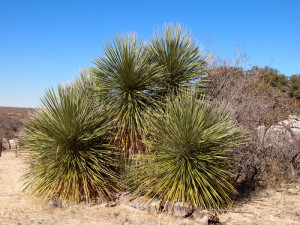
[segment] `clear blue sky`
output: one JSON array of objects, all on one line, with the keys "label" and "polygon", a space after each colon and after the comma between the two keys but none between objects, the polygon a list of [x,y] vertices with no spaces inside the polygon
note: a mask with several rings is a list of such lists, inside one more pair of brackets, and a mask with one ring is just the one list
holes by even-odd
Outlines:
[{"label": "clear blue sky", "polygon": [[236,49],[236,44],[245,49],[247,54],[251,56],[250,64],[262,66],[269,65],[288,75],[300,73],[300,0],[234,0],[178,1],[174,0],[166,1],[162,0],[112,1],[40,0],[36,1],[28,0],[0,0],[0,106],[37,107],[45,89],[56,84],[71,81],[78,70],[92,65],[92,60],[100,54],[105,43],[113,38],[116,33],[129,32],[135,32],[146,40],[151,38],[153,30],[167,22],[180,22],[193,32],[199,43],[210,41],[210,47],[218,52],[220,56],[227,58],[232,57]]}]

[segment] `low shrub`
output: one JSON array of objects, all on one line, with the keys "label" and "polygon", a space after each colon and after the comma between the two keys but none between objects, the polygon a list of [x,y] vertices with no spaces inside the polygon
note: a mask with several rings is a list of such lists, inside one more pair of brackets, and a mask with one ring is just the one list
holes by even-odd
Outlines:
[{"label": "low shrub", "polygon": [[101,200],[111,198],[113,192],[119,190],[121,185],[116,172],[116,161],[113,147],[109,145],[108,135],[110,128],[110,120],[107,111],[103,105],[99,105],[93,95],[88,93],[82,93],[88,90],[82,86],[86,83],[77,81],[72,85],[62,86],[58,86],[57,91],[53,89],[48,90],[42,100],[42,104],[39,111],[32,117],[25,122],[28,127],[23,134],[21,141],[23,152],[31,165],[25,176],[26,182],[25,189],[36,195],[41,195],[50,198],[59,200],[63,202],[70,201],[78,202],[83,200],[90,201],[97,196]]},{"label": "low shrub", "polygon": [[152,151],[152,155],[138,157],[136,165],[130,168],[128,183],[134,193],[152,198],[156,197],[166,202],[189,202],[196,206],[207,208],[218,208],[230,206],[232,196],[236,191],[229,181],[231,159],[227,156],[231,147],[239,145],[245,141],[244,134],[239,128],[232,123],[230,114],[226,107],[222,106],[213,105],[202,99],[198,99],[194,92],[189,91],[178,94],[178,96],[172,95],[167,99],[165,106],[160,106],[155,110],[150,110],[148,121],[150,140],[146,141],[147,145]]}]

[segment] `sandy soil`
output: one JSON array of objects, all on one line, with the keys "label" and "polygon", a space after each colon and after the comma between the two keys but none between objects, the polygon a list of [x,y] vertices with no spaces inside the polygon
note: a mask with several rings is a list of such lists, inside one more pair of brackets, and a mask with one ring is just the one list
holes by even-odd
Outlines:
[{"label": "sandy soil", "polygon": [[268,225],[300,225],[300,183],[294,183],[292,184],[283,184],[263,190],[257,191],[253,193],[252,197],[246,200],[239,203],[234,204],[233,210],[231,210],[227,213],[219,215],[221,221],[227,224],[234,224],[240,225],[247,224],[254,224],[259,225],[263,224]]},{"label": "sandy soil", "polygon": [[[42,199],[26,195],[22,190],[22,184],[21,177],[26,167],[21,157],[15,157],[14,153],[10,151],[3,151],[0,160],[0,224],[6,225],[11,224],[21,225],[30,224],[68,224],[72,225],[79,224],[108,224],[143,224],[147,225],[166,224],[195,224],[192,220],[188,219],[176,218],[173,216],[165,214],[156,214],[151,212],[138,210],[122,204],[111,208],[105,207],[105,204],[97,205],[89,205],[85,204],[75,205],[71,205],[64,208],[55,207],[48,205],[48,202]],[[221,222],[238,225],[243,224],[290,224],[300,224],[300,189],[299,184],[292,184],[270,190],[264,190],[259,192],[246,202],[235,205],[234,209],[227,213],[219,215]]]},{"label": "sandy soil", "polygon": [[143,224],[147,225],[162,224],[192,224],[189,219],[176,218],[170,215],[153,213],[136,209],[122,204],[115,207],[105,207],[106,204],[96,205],[81,204],[79,205],[73,205],[63,208],[55,207],[48,205],[48,201],[30,196],[26,195],[22,190],[22,174],[27,169],[21,157],[16,157],[13,151],[3,151],[0,160],[0,224],[6,225],[11,224],[17,225],[46,224],[66,224],[75,225],[87,224],[91,225],[98,224],[102,225],[131,224]]}]

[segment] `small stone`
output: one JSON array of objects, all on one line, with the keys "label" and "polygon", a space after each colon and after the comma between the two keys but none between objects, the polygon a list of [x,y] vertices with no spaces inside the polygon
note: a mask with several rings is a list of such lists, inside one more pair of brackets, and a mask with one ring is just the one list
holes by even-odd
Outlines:
[{"label": "small stone", "polygon": [[209,225],[210,224],[214,224],[218,225],[221,224],[217,215],[215,214],[216,215],[211,215],[208,220]]},{"label": "small stone", "polygon": [[108,202],[107,201],[106,207],[113,207],[117,206],[117,203],[112,201]]},{"label": "small stone", "polygon": [[195,219],[195,221],[198,223],[196,224],[204,225],[208,225],[208,221],[209,219],[208,215],[206,215],[200,218]]},{"label": "small stone", "polygon": [[156,206],[157,202],[156,201],[152,201],[148,206],[150,210],[151,209],[152,211],[156,211]]},{"label": "small stone", "polygon": [[213,217],[213,213],[209,211],[205,210],[201,210],[197,209],[193,212],[192,216],[196,222],[202,225],[208,225],[209,220],[212,215]]},{"label": "small stone", "polygon": [[300,191],[296,188],[290,188],[286,191],[288,191],[288,194],[291,194],[298,195],[296,194]]},{"label": "small stone", "polygon": [[9,141],[5,138],[3,138],[2,142],[3,150],[10,150],[10,146]]},{"label": "small stone", "polygon": [[151,209],[153,211],[157,213],[160,213],[161,212],[163,208],[162,203],[162,201],[157,201],[153,200],[149,205],[149,206]]},{"label": "small stone", "polygon": [[55,207],[60,207],[61,205],[58,201],[52,200],[51,199],[48,203],[48,205]]},{"label": "small stone", "polygon": [[17,144],[15,140],[13,139],[11,139],[8,141],[10,145],[10,149],[12,150],[16,150],[17,148]]},{"label": "small stone", "polygon": [[114,198],[117,200],[119,200],[119,199],[122,194],[123,193],[119,192],[114,194]]},{"label": "small stone", "polygon": [[136,203],[132,204],[132,207],[135,208],[139,208],[140,206],[140,204]]},{"label": "small stone", "polygon": [[185,202],[185,204],[180,202],[176,202],[175,204],[174,202],[173,209],[173,215],[179,217],[185,218],[191,216],[193,211],[193,207],[191,204],[187,204]]}]

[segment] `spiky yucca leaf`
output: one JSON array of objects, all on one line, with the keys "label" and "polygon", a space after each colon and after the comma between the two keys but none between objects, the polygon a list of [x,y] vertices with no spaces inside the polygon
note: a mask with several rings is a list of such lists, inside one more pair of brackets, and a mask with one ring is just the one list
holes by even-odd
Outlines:
[{"label": "spiky yucca leaf", "polygon": [[227,156],[226,151],[231,147],[241,144],[244,140],[244,135],[242,131],[231,122],[230,114],[225,107],[213,105],[197,98],[193,92],[179,92],[178,96],[172,95],[166,102],[165,106],[149,113],[149,123],[151,139],[147,144],[154,153],[148,156],[142,156],[136,166],[130,169],[129,184],[134,192],[152,198],[156,197],[167,202],[189,202],[197,206],[205,208],[219,208],[231,205],[231,196],[236,192],[234,188],[228,180],[230,171],[230,160]]},{"label": "spiky yucca leaf", "polygon": [[97,105],[91,94],[84,93],[83,90],[88,91],[87,80],[81,80],[72,85],[66,86],[58,86],[57,91],[53,89],[46,91],[41,107],[33,117],[26,121],[27,128],[23,136],[21,142],[23,150],[31,164],[25,176],[26,182],[25,189],[29,190],[32,194],[61,200],[62,202],[71,201],[79,202],[83,200],[88,201],[97,196],[101,200],[106,199],[111,197],[112,193],[120,189],[120,184],[115,169],[115,159],[112,147],[108,144],[107,133],[110,128],[109,118],[106,114],[106,110],[103,105]]},{"label": "spiky yucca leaf", "polygon": [[204,72],[205,60],[203,56],[200,55],[201,51],[191,33],[189,32],[179,24],[175,26],[172,24],[166,24],[162,31],[158,29],[152,40],[147,47],[148,53],[154,62],[162,68],[162,75],[161,73],[159,84],[163,94],[170,90],[173,91],[177,89],[181,86],[187,86],[204,77]]},{"label": "spiky yucca leaf", "polygon": [[140,140],[144,129],[143,125],[144,121],[143,114],[149,105],[151,105],[153,92],[155,88],[155,79],[158,69],[156,65],[151,63],[149,58],[145,53],[145,47],[143,42],[137,39],[135,35],[126,34],[121,36],[117,35],[113,42],[109,42],[104,49],[104,55],[95,60],[95,65],[93,71],[95,77],[97,89],[99,94],[108,104],[112,106],[115,113],[118,128],[116,132],[115,139],[122,147],[126,155],[142,151]]}]

